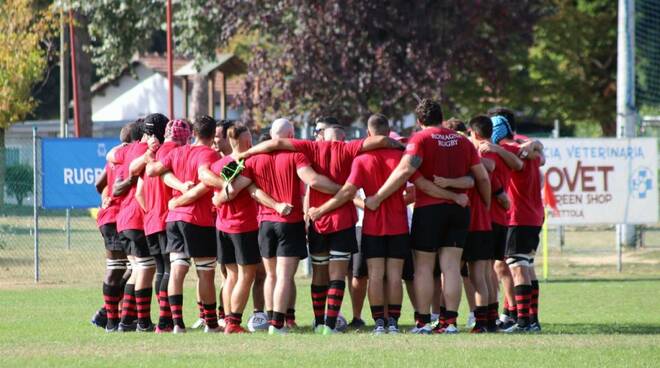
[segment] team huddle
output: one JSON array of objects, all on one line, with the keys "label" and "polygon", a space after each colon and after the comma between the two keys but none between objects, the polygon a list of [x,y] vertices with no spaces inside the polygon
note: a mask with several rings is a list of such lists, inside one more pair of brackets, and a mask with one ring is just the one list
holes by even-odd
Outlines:
[{"label": "team huddle", "polygon": [[[419,130],[406,140],[390,130],[388,118],[376,113],[367,120],[368,137],[347,142],[344,129],[333,116],[316,119],[315,140],[295,140],[293,124],[286,119],[276,119],[257,145],[246,125],[199,115],[193,121],[173,120],[156,113],[125,126],[120,133],[121,144],[108,152],[105,171],[96,184],[103,201],[96,220],[106,246],[106,273],[103,284],[103,307],[97,311],[91,322],[107,331],[173,333],[187,332],[183,317],[183,284],[191,266],[195,264],[199,318],[191,327],[211,333],[246,333],[242,317],[252,293],[253,313],[247,322],[248,331],[267,330],[269,334],[286,334],[297,327],[295,318],[296,292],[295,276],[300,261],[310,256],[312,269],[311,294],[314,333],[329,335],[366,325],[360,316],[365,297],[369,299],[375,334],[398,334],[404,285],[414,309],[415,323],[409,334],[457,333],[458,308],[464,287],[469,301],[472,333],[501,332],[513,333],[541,331],[538,315],[539,286],[533,265],[544,215],[541,193],[542,177],[539,168],[545,162],[542,143],[517,134],[514,113],[498,107],[465,123],[452,119],[445,121],[439,103],[421,99],[415,111]],[[348,326],[340,313],[346,288],[351,293],[353,319]],[[159,320],[153,323],[150,309],[155,289],[159,305]],[[218,296],[215,283],[216,267],[222,272],[223,282]],[[499,316],[500,289],[504,312]]]}]

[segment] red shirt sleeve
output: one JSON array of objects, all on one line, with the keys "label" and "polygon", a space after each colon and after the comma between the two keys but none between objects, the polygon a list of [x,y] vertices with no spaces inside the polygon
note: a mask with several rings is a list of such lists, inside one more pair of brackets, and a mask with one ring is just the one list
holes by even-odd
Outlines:
[{"label": "red shirt sleeve", "polygon": [[411,138],[409,142],[406,147],[405,154],[413,156],[417,156],[423,160],[424,158],[422,143],[421,139],[419,138],[423,135],[419,134],[414,134]]},{"label": "red shirt sleeve", "polygon": [[178,151],[178,149],[174,149],[171,151],[160,160],[161,163],[166,169],[171,170],[173,161],[176,161],[176,155]]},{"label": "red shirt sleeve", "polygon": [[130,145],[126,145],[126,146],[121,147],[115,151],[114,156],[115,161],[117,164],[121,164],[125,161],[126,155],[127,152],[130,147]]},{"label": "red shirt sleeve", "polygon": [[199,156],[198,165],[198,166],[209,165],[218,160],[219,156],[218,155],[215,151],[211,150],[210,150]]},{"label": "red shirt sleeve", "polygon": [[364,143],[364,139],[358,139],[360,140],[355,140],[348,142],[345,144],[345,148],[347,152],[351,157],[355,157],[359,155],[362,149],[362,147]]},{"label": "red shirt sleeve", "polygon": [[359,188],[363,186],[364,175],[364,171],[360,159],[356,159],[352,164],[350,174],[346,181],[350,183]]},{"label": "red shirt sleeve", "polygon": [[294,160],[296,167],[297,170],[305,167],[310,166],[310,162],[304,154],[296,152],[295,154],[294,152]]},{"label": "red shirt sleeve", "polygon": [[465,142],[468,146],[468,149],[470,153],[470,167],[476,165],[480,163],[480,157],[476,149],[473,144],[466,140]]},{"label": "red shirt sleeve", "polygon": [[246,160],[244,166],[245,166],[243,170],[240,175],[245,177],[253,181],[254,181],[253,169],[257,159],[259,159],[255,157],[251,157]]},{"label": "red shirt sleeve", "polygon": [[220,175],[221,171],[225,164],[222,159],[216,161],[210,165],[210,170],[214,173],[218,175]]},{"label": "red shirt sleeve", "polygon": [[313,159],[315,155],[315,151],[317,147],[315,142],[306,140],[292,139],[291,138],[291,142],[294,148],[294,150],[305,155],[309,159]]}]

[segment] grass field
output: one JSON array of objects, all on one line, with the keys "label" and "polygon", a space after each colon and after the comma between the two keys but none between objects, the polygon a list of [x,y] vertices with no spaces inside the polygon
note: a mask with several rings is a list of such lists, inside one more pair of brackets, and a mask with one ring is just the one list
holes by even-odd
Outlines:
[{"label": "grass field", "polygon": [[[658,367],[660,357],[660,278],[632,280],[567,281],[543,283],[541,291],[541,314],[544,330],[540,335],[471,335],[464,333],[454,336],[416,336],[405,334],[394,336],[374,336],[367,333],[351,333],[327,337],[310,334],[309,323],[312,318],[307,280],[299,279],[298,320],[303,326],[299,332],[286,336],[269,336],[262,333],[241,336],[207,335],[197,331],[182,335],[130,334],[109,334],[89,324],[88,319],[101,300],[99,287],[69,287],[53,286],[0,289],[0,367],[49,366],[156,366],[167,365],[204,367],[209,366],[386,366],[391,367],[414,366],[558,367],[571,366],[594,367]],[[185,303],[185,318],[190,325],[194,320],[195,308],[192,288],[188,288]],[[404,305],[402,324],[412,324],[412,311],[409,305]],[[462,310],[461,325],[466,316]]]}]

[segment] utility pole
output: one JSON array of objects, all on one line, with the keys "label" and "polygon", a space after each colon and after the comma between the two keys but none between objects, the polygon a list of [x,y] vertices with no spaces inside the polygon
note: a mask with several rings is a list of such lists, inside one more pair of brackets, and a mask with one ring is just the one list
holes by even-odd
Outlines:
[{"label": "utility pole", "polygon": [[[635,126],[636,116],[634,96],[635,79],[634,70],[634,0],[618,0],[618,7],[617,78],[617,138],[622,139],[635,137]],[[621,271],[622,267],[621,260],[621,249],[622,245],[633,247],[635,244],[635,227],[626,223],[617,225],[617,251],[618,255],[617,270]]]},{"label": "utility pole", "polygon": [[60,10],[60,138],[68,138],[69,110],[69,60],[67,52],[67,39],[68,33],[66,19],[62,10]]}]

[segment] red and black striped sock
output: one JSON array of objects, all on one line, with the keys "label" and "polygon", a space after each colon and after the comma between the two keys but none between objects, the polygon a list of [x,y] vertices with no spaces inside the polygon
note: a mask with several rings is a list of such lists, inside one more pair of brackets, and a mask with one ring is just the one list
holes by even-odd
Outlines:
[{"label": "red and black striped sock", "polygon": [[199,309],[199,315],[198,315],[200,319],[204,319],[204,307],[202,302],[201,301],[197,301],[198,311]]},{"label": "red and black striped sock", "polygon": [[328,292],[328,285],[317,285],[311,284],[311,294],[313,310],[315,321],[315,325],[318,326],[324,324],[325,313],[325,309]]},{"label": "red and black striped sock", "polygon": [[445,321],[444,325],[452,325],[456,326],[456,322],[458,315],[459,314],[455,311],[453,311],[447,310],[445,313]]},{"label": "red and black striped sock", "polygon": [[384,320],[384,306],[382,305],[371,305],[370,307],[373,320],[376,322],[379,320]]},{"label": "red and black striped sock", "polygon": [[103,285],[104,307],[105,308],[108,321],[106,327],[112,329],[118,324],[120,319],[119,310],[119,304],[121,297],[121,290],[119,286],[112,286],[105,283]]},{"label": "red and black striped sock", "polygon": [[338,315],[340,311],[343,299],[345,287],[345,281],[341,280],[330,280],[328,291],[327,308],[325,322],[326,326],[332,329],[336,328],[336,323]]},{"label": "red and black striped sock", "polygon": [[295,309],[293,308],[288,308],[285,317],[286,323],[290,325],[290,324],[295,323]]},{"label": "red and black striped sock", "polygon": [[126,325],[131,324],[135,321],[137,317],[137,313],[135,299],[135,285],[126,283],[124,290],[124,293],[122,303],[121,322]]},{"label": "red and black striped sock", "polygon": [[273,314],[274,314],[273,310],[267,310],[266,312],[269,323],[270,323],[270,322],[273,318]]},{"label": "red and black striped sock", "polygon": [[242,321],[242,313],[231,313],[226,316],[226,320],[228,325],[237,325],[237,326],[241,325]]},{"label": "red and black striped sock", "polygon": [[515,303],[510,303],[505,297],[505,306],[506,312],[504,313],[514,320],[517,320],[517,307]]},{"label": "red and black striped sock", "polygon": [[498,318],[498,314],[499,304],[500,303],[496,302],[488,305],[488,311],[487,320],[488,320],[487,324],[487,328],[490,330],[494,330],[496,327],[496,322]]},{"label": "red and black striped sock", "polygon": [[531,280],[531,292],[530,315],[530,323],[538,323],[539,297],[539,284],[538,280]]},{"label": "red and black striped sock", "polygon": [[396,305],[392,304],[388,304],[388,313],[389,317],[394,318],[397,323],[399,319],[401,314],[401,306],[400,304]]},{"label": "red and black striped sock", "polygon": [[272,313],[272,317],[270,320],[270,324],[276,328],[279,329],[283,328],[284,324],[285,317],[285,313],[275,311],[273,312]]},{"label": "red and black striped sock", "polygon": [[203,304],[204,312],[204,318],[205,322],[208,327],[213,329],[218,327],[218,316],[216,310],[216,303],[211,303],[213,304]]},{"label": "red and black striped sock", "polygon": [[168,296],[167,288],[165,285],[165,290],[161,289],[158,294],[159,306],[159,327],[162,329],[167,328],[171,328],[173,324],[172,318],[172,314],[169,303]]},{"label": "red and black striped sock", "polygon": [[226,317],[226,315],[223,304],[218,306],[218,311],[217,315],[219,320],[224,320]]},{"label": "red and black striped sock", "polygon": [[424,314],[420,313],[418,314],[418,318],[416,321],[416,327],[420,328],[429,323],[430,323],[431,317],[431,315],[429,314]]},{"label": "red and black striped sock", "polygon": [[446,321],[446,314],[447,310],[446,307],[442,306],[440,306],[439,321],[439,325],[441,326],[445,325]]},{"label": "red and black striped sock", "polygon": [[178,326],[181,328],[186,328],[183,320],[183,314],[182,310],[183,302],[183,295],[169,295],[168,298],[172,314],[173,322],[174,326]]},{"label": "red and black striped sock", "polygon": [[140,327],[146,327],[152,325],[151,316],[151,304],[153,289],[151,288],[144,288],[146,289],[135,290],[137,311],[138,323]]},{"label": "red and black striped sock", "polygon": [[488,307],[486,306],[477,306],[475,309],[474,313],[475,319],[475,328],[479,329],[482,328],[486,328],[488,320],[487,321]]},{"label": "red and black striped sock", "polygon": [[523,327],[529,325],[529,310],[531,295],[531,285],[517,285],[514,289],[516,299],[517,315],[517,322],[519,326]]}]

